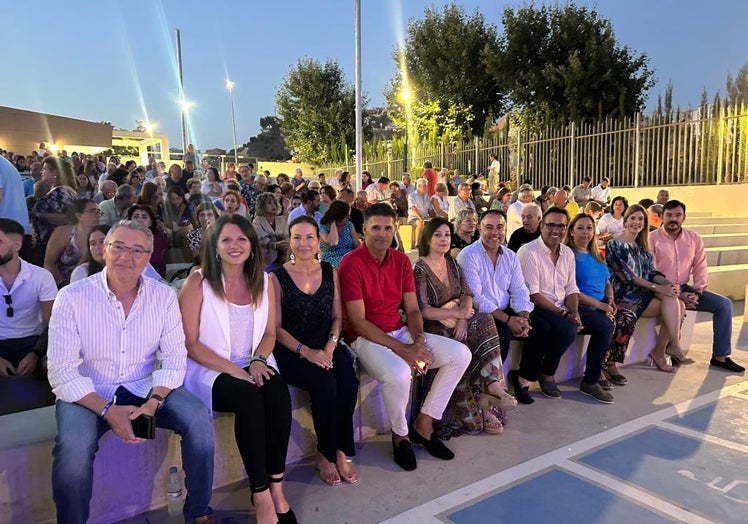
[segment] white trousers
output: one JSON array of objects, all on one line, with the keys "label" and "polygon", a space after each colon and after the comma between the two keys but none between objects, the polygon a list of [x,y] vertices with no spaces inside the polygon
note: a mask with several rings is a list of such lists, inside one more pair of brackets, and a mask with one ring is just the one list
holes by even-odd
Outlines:
[{"label": "white trousers", "polygon": [[[399,436],[408,436],[408,429],[406,410],[409,399],[412,376],[412,371],[408,364],[390,349],[360,337],[351,344],[366,372],[382,384],[383,399],[390,421],[393,432]],[[421,412],[437,420],[441,417],[455,388],[471,361],[472,354],[464,344],[448,338],[426,333],[426,347],[431,351],[432,359],[429,369],[439,369],[430,390],[424,401]],[[411,335],[406,326],[394,331],[387,334],[405,344],[413,343]]]}]

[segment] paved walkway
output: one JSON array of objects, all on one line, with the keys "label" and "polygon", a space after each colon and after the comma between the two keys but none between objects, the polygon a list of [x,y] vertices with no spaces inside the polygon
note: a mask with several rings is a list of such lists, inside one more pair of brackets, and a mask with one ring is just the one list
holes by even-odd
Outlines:
[{"label": "paved walkway", "polygon": [[[536,395],[537,402],[509,413],[509,424],[501,436],[462,436],[447,443],[457,453],[454,462],[438,461],[418,448],[419,468],[409,474],[398,469],[392,461],[389,437],[381,436],[364,443],[354,461],[362,479],[358,484],[328,487],[319,480],[310,461],[288,467],[286,493],[302,523],[437,523],[555,522],[646,523],[652,522],[727,523],[748,523],[748,378],[708,369],[712,335],[710,316],[699,314],[689,354],[698,362],[671,375],[642,364],[623,367],[630,385],[614,389],[615,405],[602,405],[578,393],[577,383],[562,384],[564,399],[554,400]],[[248,488],[242,483],[216,490],[213,501],[218,521],[227,524],[254,522],[254,513],[248,510]],[[743,303],[736,303],[734,322],[735,361],[748,364],[748,328],[742,325]],[[177,522],[161,510],[131,519],[127,523]]]}]

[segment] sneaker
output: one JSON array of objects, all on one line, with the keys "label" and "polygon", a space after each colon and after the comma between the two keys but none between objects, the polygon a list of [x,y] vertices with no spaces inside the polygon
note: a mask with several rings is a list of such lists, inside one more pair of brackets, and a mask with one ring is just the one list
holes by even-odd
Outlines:
[{"label": "sneaker", "polygon": [[733,361],[730,357],[726,357],[724,361],[717,360],[716,358],[712,357],[710,361],[710,366],[720,368],[732,372],[738,373],[742,373],[746,370],[744,367],[739,365]]},{"label": "sneaker", "polygon": [[540,376],[538,381],[541,390],[546,397],[557,399],[562,397],[561,391],[560,391],[555,382],[554,377],[546,377]]},{"label": "sneaker", "polygon": [[602,403],[606,404],[610,404],[614,403],[614,397],[609,393],[602,388],[599,383],[592,383],[582,382],[580,385],[580,392],[589,396]]}]

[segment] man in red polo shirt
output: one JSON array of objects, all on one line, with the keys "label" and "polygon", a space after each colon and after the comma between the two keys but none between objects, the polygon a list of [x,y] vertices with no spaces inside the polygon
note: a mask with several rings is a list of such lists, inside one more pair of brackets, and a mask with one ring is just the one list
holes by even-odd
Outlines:
[{"label": "man in red polo shirt", "polygon": [[429,196],[434,196],[438,177],[436,172],[433,168],[432,162],[428,161],[423,163],[424,168],[421,177],[426,179],[428,181],[427,192]]},{"label": "man in red polo shirt", "polygon": [[[392,440],[395,463],[406,470],[414,470],[417,465],[411,442],[423,445],[432,456],[447,460],[455,456],[433,433],[433,420],[441,417],[454,389],[470,362],[471,354],[466,346],[454,340],[423,332],[423,322],[416,297],[413,270],[408,256],[390,248],[396,226],[396,212],[388,203],[371,205],[365,212],[364,243],[342,258],[339,268],[341,291],[346,313],[344,325],[345,337],[357,354],[366,371],[382,384],[383,398],[392,428]],[[405,414],[408,402],[413,369],[422,374],[428,368],[439,368],[438,373],[418,415],[409,431]],[[399,310],[402,306],[407,321],[402,321]]]}]

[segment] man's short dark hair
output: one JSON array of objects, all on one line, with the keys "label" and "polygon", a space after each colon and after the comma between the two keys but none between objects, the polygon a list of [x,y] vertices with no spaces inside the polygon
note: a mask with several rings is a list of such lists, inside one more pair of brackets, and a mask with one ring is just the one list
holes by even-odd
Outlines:
[{"label": "man's short dark hair", "polygon": [[686,204],[678,200],[670,200],[664,204],[663,205],[663,212],[666,211],[679,207],[683,209],[684,215],[686,212]]},{"label": "man's short dark hair", "polygon": [[396,210],[388,203],[382,202],[371,205],[365,209],[364,214],[364,222],[368,221],[370,217],[379,216],[388,217],[395,221],[397,220],[397,215]]},{"label": "man's short dark hair", "polygon": [[14,234],[24,236],[25,232],[22,225],[18,222],[14,220],[7,218],[0,218],[0,231],[6,235],[10,234]]},{"label": "man's short dark hair", "polygon": [[433,166],[432,162],[428,161],[426,161],[423,163],[423,167],[426,169],[431,169]]},{"label": "man's short dark hair", "polygon": [[385,177],[381,177],[378,179],[378,183],[383,184],[389,184],[389,178]]},{"label": "man's short dark hair", "polygon": [[312,202],[315,198],[319,196],[319,192],[315,190],[307,190],[301,195],[301,199],[302,203]]},{"label": "man's short dark hair", "polygon": [[567,224],[570,219],[568,211],[566,209],[556,206],[551,206],[544,212],[542,216],[542,220],[545,221],[545,218],[550,214],[559,214],[565,216],[567,220]]},{"label": "man's short dark hair", "polygon": [[485,217],[490,216],[499,216],[503,218],[506,223],[506,215],[502,210],[498,209],[490,209],[485,211],[480,215],[478,222],[479,226],[481,224]]},{"label": "man's short dark hair", "polygon": [[639,201],[638,204],[642,206],[643,208],[647,209],[655,203],[651,198],[644,198]]},{"label": "man's short dark hair", "polygon": [[591,182],[591,178],[592,177],[586,176],[583,178],[583,182]]}]

